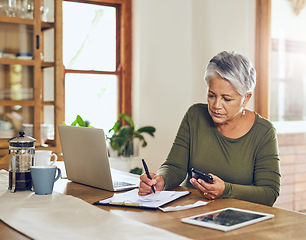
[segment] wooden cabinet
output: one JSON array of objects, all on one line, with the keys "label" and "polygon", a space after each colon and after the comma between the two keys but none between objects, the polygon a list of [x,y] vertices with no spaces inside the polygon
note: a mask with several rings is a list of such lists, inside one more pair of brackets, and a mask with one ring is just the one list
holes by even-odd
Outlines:
[{"label": "wooden cabinet", "polygon": [[[26,16],[18,16],[18,14],[11,16],[5,16],[3,13],[0,17],[0,131],[0,156],[6,155],[8,145],[7,140],[12,137],[17,136],[19,131],[25,131],[27,135],[32,135],[37,141],[36,148],[48,148],[59,153],[60,149],[58,134],[57,129],[57,125],[63,123],[63,75],[62,52],[62,1],[58,0],[27,0],[27,2],[33,1],[32,13]],[[49,15],[45,15],[46,11]]]}]

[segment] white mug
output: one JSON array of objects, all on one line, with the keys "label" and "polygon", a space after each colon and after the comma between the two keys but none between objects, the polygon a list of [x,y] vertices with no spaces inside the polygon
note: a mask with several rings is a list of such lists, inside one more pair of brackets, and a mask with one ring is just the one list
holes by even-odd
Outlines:
[{"label": "white mug", "polygon": [[[36,150],[35,153],[35,158],[34,165],[37,166],[43,166],[50,165],[54,164],[57,160],[58,156],[50,150]],[[52,155],[54,158],[54,160],[52,162],[51,159]]]}]

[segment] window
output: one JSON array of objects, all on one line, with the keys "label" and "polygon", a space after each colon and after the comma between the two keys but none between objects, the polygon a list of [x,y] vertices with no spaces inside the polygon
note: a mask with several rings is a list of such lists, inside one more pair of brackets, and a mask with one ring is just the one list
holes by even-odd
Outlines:
[{"label": "window", "polygon": [[[259,74],[256,101],[257,111],[267,117],[273,122],[279,133],[287,133],[306,132],[306,70],[305,66],[306,58],[306,34],[302,33],[306,26],[306,9],[304,9],[297,14],[294,11],[294,1],[284,0],[258,1],[257,10],[258,21],[257,30],[259,34],[257,45],[258,49],[257,61]],[[264,64],[258,62],[264,60]],[[267,62],[270,57],[270,61]]]},{"label": "window", "polygon": [[113,0],[87,1],[63,1],[63,61],[65,68],[65,120],[66,124],[71,124],[79,114],[84,120],[88,120],[92,126],[102,128],[106,130],[110,129],[116,120],[120,111],[131,115],[131,1],[119,0]]}]

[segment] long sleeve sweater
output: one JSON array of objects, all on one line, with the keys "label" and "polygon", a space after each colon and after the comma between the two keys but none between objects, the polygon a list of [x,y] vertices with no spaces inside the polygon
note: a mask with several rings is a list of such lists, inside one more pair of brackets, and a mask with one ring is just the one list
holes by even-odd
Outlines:
[{"label": "long sleeve sweater", "polygon": [[255,113],[255,121],[251,129],[242,137],[235,139],[228,138],[222,135],[215,126],[209,113],[207,104],[195,104],[189,108],[182,121],[176,137],[167,159],[161,166],[157,173],[164,178],[166,189],[177,187],[183,182],[183,186],[193,187],[189,182],[191,175],[190,169],[194,168],[204,172],[211,173],[222,179],[225,183],[225,189],[220,198],[234,198],[267,205],[272,206],[279,195],[280,189],[280,162],[276,131],[272,124],[267,120]]}]

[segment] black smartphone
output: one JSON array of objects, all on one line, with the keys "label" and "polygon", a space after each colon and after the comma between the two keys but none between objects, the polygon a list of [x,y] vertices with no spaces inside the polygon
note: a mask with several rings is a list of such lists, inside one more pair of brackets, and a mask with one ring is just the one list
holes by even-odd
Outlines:
[{"label": "black smartphone", "polygon": [[197,179],[200,178],[206,182],[211,183],[213,183],[213,177],[210,175],[206,173],[200,171],[193,168],[191,170],[192,173],[192,177]]}]

